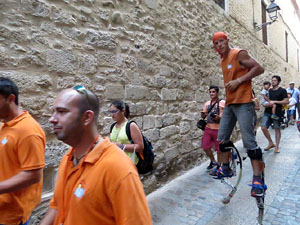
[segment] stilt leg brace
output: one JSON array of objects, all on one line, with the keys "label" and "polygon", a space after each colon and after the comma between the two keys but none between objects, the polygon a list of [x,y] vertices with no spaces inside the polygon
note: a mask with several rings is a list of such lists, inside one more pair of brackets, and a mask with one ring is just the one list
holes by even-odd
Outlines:
[{"label": "stilt leg brace", "polygon": [[256,149],[252,150],[247,150],[248,157],[253,160],[261,160],[262,158],[262,152],[261,148],[257,147]]},{"label": "stilt leg brace", "polygon": [[219,148],[220,146],[220,151],[223,152],[229,152],[232,148],[236,148],[235,147],[232,141],[225,141],[224,143],[220,143]]}]

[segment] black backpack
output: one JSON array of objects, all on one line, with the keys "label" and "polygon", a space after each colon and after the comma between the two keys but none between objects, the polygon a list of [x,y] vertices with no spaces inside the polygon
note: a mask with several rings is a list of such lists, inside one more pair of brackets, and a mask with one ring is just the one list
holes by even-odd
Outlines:
[{"label": "black backpack", "polygon": [[[150,141],[142,134],[142,135],[144,146],[143,152],[136,152],[136,154],[139,159],[139,161],[137,165],[136,165],[139,174],[145,174],[152,171],[153,169],[153,164],[155,155],[154,155],[153,151],[153,147]],[[133,143],[133,142],[130,131],[130,124],[133,122],[137,124],[135,121],[128,121],[126,125],[126,134],[130,142]],[[112,124],[110,128],[110,134],[112,130],[116,123],[116,122]]]}]

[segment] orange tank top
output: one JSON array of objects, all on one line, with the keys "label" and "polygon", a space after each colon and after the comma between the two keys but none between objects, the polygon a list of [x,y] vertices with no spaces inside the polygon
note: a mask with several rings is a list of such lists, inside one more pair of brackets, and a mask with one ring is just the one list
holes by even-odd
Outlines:
[{"label": "orange tank top", "polygon": [[[244,67],[239,63],[238,56],[239,52],[244,50],[233,48],[226,57],[222,59],[221,63],[222,73],[223,71],[224,84],[228,83],[229,81],[234,80],[240,77],[241,77],[248,72],[248,69]],[[247,103],[252,102],[252,87],[251,80],[250,80],[240,84],[237,89],[233,92],[229,92],[227,88],[226,89],[226,105],[232,104],[236,104]]]}]

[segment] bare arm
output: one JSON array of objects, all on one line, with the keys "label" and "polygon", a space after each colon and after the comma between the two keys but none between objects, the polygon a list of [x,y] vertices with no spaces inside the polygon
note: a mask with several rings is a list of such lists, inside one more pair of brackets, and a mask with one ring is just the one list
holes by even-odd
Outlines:
[{"label": "bare arm", "polygon": [[39,169],[24,171],[23,171],[12,177],[4,181],[0,182],[0,194],[5,193],[7,193],[17,191],[25,188],[40,181],[42,177],[43,173],[43,168],[39,168]]},{"label": "bare arm", "polygon": [[260,104],[257,98],[255,98],[254,101],[254,108],[255,110],[259,110],[260,108]]},{"label": "bare arm", "polygon": [[57,214],[57,210],[52,208],[49,208],[46,214],[40,224],[41,225],[53,225],[55,220],[55,218]]},{"label": "bare arm", "polygon": [[203,110],[201,113],[201,118],[203,119],[209,114]]},{"label": "bare arm", "polygon": [[201,118],[203,119],[208,115],[207,110],[206,104],[205,103],[203,109],[201,113]]},{"label": "bare arm", "polygon": [[203,112],[201,112],[201,118],[204,119],[207,115],[207,113]]},{"label": "bare arm", "polygon": [[134,146],[135,144],[136,150],[136,152],[142,152],[144,148],[144,145],[142,136],[141,132],[139,128],[136,123],[131,123],[130,126],[130,131],[132,139],[134,143],[134,144],[126,144],[126,151],[133,152],[134,150]]},{"label": "bare arm", "polygon": [[270,102],[270,100],[265,93],[263,96],[266,101],[269,102]]},{"label": "bare arm", "polygon": [[288,106],[291,107],[297,104],[295,99],[294,103],[290,104],[290,102]]},{"label": "bare arm", "polygon": [[[212,120],[216,122],[220,121],[224,110],[225,105],[225,101],[224,104],[222,99],[219,104],[219,116],[217,113],[214,119],[213,117]],[[221,104],[222,102],[222,106]]]},{"label": "bare arm", "polygon": [[[142,152],[144,148],[144,145],[142,136],[141,132],[139,128],[135,123],[131,123],[130,126],[130,131],[131,137],[133,141],[134,144],[126,144],[122,145],[125,146],[125,151],[128,152],[134,152],[134,146],[137,153],[138,152]],[[121,144],[119,143],[114,143],[119,147],[121,147]]]},{"label": "bare arm", "polygon": [[271,104],[289,104],[289,99],[287,98],[282,99],[284,100],[278,101],[270,101]]},{"label": "bare arm", "polygon": [[236,90],[239,85],[244,82],[250,80],[256,76],[260,75],[260,74],[264,73],[264,69],[257,61],[250,57],[246,51],[240,51],[238,55],[238,59],[240,64],[244,67],[248,69],[249,71],[241,77],[235,80],[233,80],[225,84],[225,87],[229,89],[228,90],[232,92],[232,91]]}]

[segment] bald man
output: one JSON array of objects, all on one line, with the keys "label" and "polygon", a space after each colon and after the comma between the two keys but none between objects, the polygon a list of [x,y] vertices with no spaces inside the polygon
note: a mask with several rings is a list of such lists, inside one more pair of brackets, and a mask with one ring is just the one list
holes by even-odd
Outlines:
[{"label": "bald man", "polygon": [[97,120],[99,112],[99,99],[91,92],[80,85],[69,89],[63,90],[58,96],[54,104],[54,111],[49,121],[53,124],[54,132],[58,139],[71,146],[69,150],[65,155],[60,163],[54,195],[50,202],[50,207],[46,215],[40,225],[84,225],[82,224],[95,225],[103,224],[110,225],[130,225],[134,224],[147,225],[152,225],[151,217],[142,184],[140,180],[135,166],[127,155],[114,144],[110,142],[108,138],[101,138],[97,130]]}]

